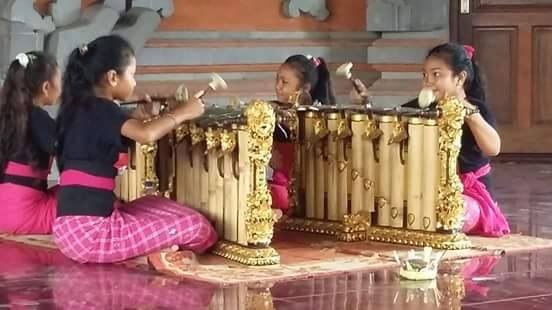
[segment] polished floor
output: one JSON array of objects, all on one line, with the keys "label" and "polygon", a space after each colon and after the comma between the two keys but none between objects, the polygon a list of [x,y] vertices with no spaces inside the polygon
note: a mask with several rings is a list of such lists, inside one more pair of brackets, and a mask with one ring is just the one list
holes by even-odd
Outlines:
[{"label": "polished floor", "polygon": [[[388,270],[305,279],[281,283],[259,283],[254,285],[219,287],[199,282],[177,280],[160,276],[148,271],[135,271],[122,266],[79,265],[68,261],[56,251],[35,248],[11,242],[0,242],[0,309],[414,309],[549,309],[552,302],[552,249],[531,253],[501,257],[485,257],[442,265],[440,275],[436,281],[416,283],[399,281],[395,270]],[[496,195],[509,219],[514,232],[552,239],[552,165],[540,164],[503,164],[494,165],[494,179]]]}]

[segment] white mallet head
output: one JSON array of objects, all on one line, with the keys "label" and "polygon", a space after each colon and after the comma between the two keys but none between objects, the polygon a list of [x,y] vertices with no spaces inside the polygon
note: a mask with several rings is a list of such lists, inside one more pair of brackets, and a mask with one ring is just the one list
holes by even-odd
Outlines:
[{"label": "white mallet head", "polygon": [[215,73],[212,73],[211,76],[211,83],[210,81],[209,86],[212,90],[216,91],[222,89],[226,89],[229,87],[228,86],[224,79],[219,75]]},{"label": "white mallet head", "polygon": [[420,92],[418,96],[418,103],[421,109],[422,108],[426,108],[430,106],[436,100],[436,96],[431,88],[423,88]]},{"label": "white mallet head", "polygon": [[184,101],[188,100],[189,97],[188,90],[185,86],[185,84],[180,84],[182,85],[179,85],[175,93],[175,99],[178,101]]},{"label": "white mallet head", "polygon": [[350,62],[340,65],[336,70],[336,74],[339,76],[342,76],[348,79],[351,79],[352,76],[351,71],[353,67],[353,64]]}]

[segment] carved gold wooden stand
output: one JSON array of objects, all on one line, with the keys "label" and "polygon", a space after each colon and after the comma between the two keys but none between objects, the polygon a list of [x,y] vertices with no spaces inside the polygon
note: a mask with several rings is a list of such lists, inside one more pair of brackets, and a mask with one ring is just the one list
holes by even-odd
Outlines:
[{"label": "carved gold wooden stand", "polygon": [[275,127],[275,114],[270,104],[259,100],[248,103],[245,108],[222,110],[207,110],[203,117],[185,124],[176,131],[175,151],[177,160],[176,169],[176,200],[187,204],[206,215],[214,224],[221,240],[211,249],[214,254],[248,265],[268,265],[280,263],[279,254],[270,245],[273,234],[273,214],[271,208],[271,198],[266,179],[266,167],[271,157],[273,132]]}]

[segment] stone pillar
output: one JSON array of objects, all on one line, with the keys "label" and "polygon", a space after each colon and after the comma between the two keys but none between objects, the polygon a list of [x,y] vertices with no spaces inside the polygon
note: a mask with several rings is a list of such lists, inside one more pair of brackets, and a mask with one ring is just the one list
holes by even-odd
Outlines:
[{"label": "stone pillar", "polygon": [[367,31],[388,32],[422,32],[448,29],[449,21],[449,0],[367,0]]},{"label": "stone pillar", "polygon": [[146,42],[155,32],[155,31],[161,22],[161,16],[155,11],[151,9],[139,7],[132,8],[122,16],[111,33],[119,35],[130,42],[135,50],[136,54],[143,48]]},{"label": "stone pillar", "polygon": [[101,3],[85,8],[77,21],[67,26],[58,28],[48,36],[46,41],[45,50],[49,53],[55,56],[62,69],[65,65],[68,57],[72,50],[81,45],[89,42],[101,36],[110,34],[119,17],[119,13],[115,9],[102,5]]},{"label": "stone pillar", "polygon": [[3,82],[6,73],[10,63],[14,60],[16,55],[21,52],[32,50],[42,50],[44,45],[44,34],[40,32],[36,32],[27,25],[21,22],[16,22],[0,19],[0,83]]}]

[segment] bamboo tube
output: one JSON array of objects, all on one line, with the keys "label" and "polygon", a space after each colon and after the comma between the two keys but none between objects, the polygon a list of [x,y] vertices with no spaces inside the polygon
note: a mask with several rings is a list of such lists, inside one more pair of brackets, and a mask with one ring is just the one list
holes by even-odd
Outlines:
[{"label": "bamboo tube", "polygon": [[[142,151],[142,145],[136,142],[135,147],[132,153],[131,158],[132,165],[130,166],[133,168],[128,170],[134,170],[136,175],[135,179],[136,185],[138,189],[137,191],[137,195],[142,196],[144,195],[146,190],[145,186],[146,176],[146,160],[145,156]],[[127,175],[126,182],[126,187],[125,192],[130,194],[130,184],[128,178],[128,173]]]},{"label": "bamboo tube", "polygon": [[338,199],[337,195],[338,187],[338,174],[337,155],[338,151],[337,146],[337,134],[339,119],[339,113],[329,113],[326,115],[329,134],[326,141],[328,151],[326,165],[327,176],[326,181],[327,179],[326,187],[328,200],[327,201],[327,214],[328,220],[339,221],[338,206]]},{"label": "bamboo tube", "polygon": [[424,128],[422,119],[418,118],[409,119],[408,131],[409,135],[408,146],[407,169],[407,228],[410,229],[421,230],[423,226],[422,223],[422,188],[423,164],[422,166],[424,149]]},{"label": "bamboo tube", "polygon": [[184,204],[191,204],[191,196],[193,191],[191,179],[193,174],[191,165],[192,163],[189,151],[190,146],[188,141],[184,140],[176,146],[176,183],[175,187],[176,195],[176,199],[179,203]]},{"label": "bamboo tube", "polygon": [[199,166],[200,174],[200,205],[202,210],[205,210],[211,220],[214,220],[214,215],[209,207],[209,174],[207,169],[208,167],[208,160],[207,156],[205,152],[204,144],[202,143],[199,147],[201,154],[201,161]]},{"label": "bamboo tube", "polygon": [[[404,225],[404,209],[405,191],[404,193],[405,185],[405,167],[402,156],[402,145],[405,143],[399,137],[395,143],[389,141],[390,145],[391,161],[391,196],[390,201],[391,213],[391,226],[397,228],[402,228]],[[394,134],[398,134],[398,131],[403,131],[404,130],[401,120],[396,120],[394,124],[395,128]]]},{"label": "bamboo tube", "polygon": [[313,142],[314,136],[314,113],[308,111],[305,115],[305,132],[304,136],[305,144],[304,150],[305,154],[304,160],[305,168],[306,195],[306,211],[305,213],[307,218],[316,218],[316,191],[315,182],[316,178],[315,165],[315,147]]},{"label": "bamboo tube", "polygon": [[125,174],[126,184],[127,187],[125,193],[127,193],[127,197],[128,197],[127,201],[132,201],[142,196],[144,196],[139,194],[139,185],[137,182],[137,177],[136,170],[132,169],[127,169]]},{"label": "bamboo tube", "polygon": [[[363,175],[363,195],[364,199],[363,206],[363,210],[372,213],[376,211],[375,203],[376,203],[375,199],[377,190],[377,179],[379,167],[375,155],[375,141],[363,134],[362,145],[364,159],[362,177]],[[367,118],[364,124],[364,129],[365,131],[370,128],[374,121]]]},{"label": "bamboo tube", "polygon": [[[326,189],[326,181],[327,173],[325,169],[327,169],[326,164],[324,157],[324,147],[326,139],[319,139],[315,145],[315,190],[316,194],[315,199],[315,209],[316,207],[315,216],[316,219],[325,219],[326,201],[325,203]],[[326,122],[322,115],[318,115],[318,117],[314,120],[316,128],[316,123],[319,124],[322,131],[327,131]]]},{"label": "bamboo tube", "polygon": [[438,128],[436,120],[430,119],[424,121],[424,128],[423,167],[424,171],[423,180],[423,197],[422,201],[423,209],[423,229],[429,231],[436,231],[436,210],[438,195],[438,189],[440,173],[439,164],[439,158],[438,153],[439,149],[438,140]]},{"label": "bamboo tube", "polygon": [[[366,115],[360,114],[354,114],[351,118],[352,141],[351,162],[351,170],[352,172],[351,176],[352,180],[351,201],[351,213],[354,214],[363,211],[363,205],[366,205],[370,201],[365,198],[363,187],[365,172],[363,161],[369,161],[367,154],[363,154],[364,149],[364,145],[363,137],[365,126]],[[371,140],[366,142],[371,144]]]},{"label": "bamboo tube", "polygon": [[347,158],[346,149],[348,146],[347,140],[348,142],[350,131],[348,121],[346,118],[340,118],[338,126],[337,149],[337,190],[337,206],[338,220],[342,220],[346,214],[349,214],[348,206],[349,204],[349,192],[352,185],[349,185],[350,179],[350,163]]},{"label": "bamboo tube", "polygon": [[117,198],[121,200],[124,200],[124,197],[122,196],[121,187],[122,177],[124,174],[122,175],[117,175],[115,178],[115,184],[114,193]]},{"label": "bamboo tube", "polygon": [[195,184],[194,188],[190,188],[190,203],[192,207],[198,210],[205,211],[205,210],[201,208],[201,193],[200,195],[202,189],[201,184],[201,171],[203,170],[202,163],[202,156],[203,158],[202,149],[197,144],[192,147],[192,184]]},{"label": "bamboo tube", "polygon": [[247,202],[247,197],[251,190],[252,185],[250,181],[252,176],[251,165],[248,152],[249,136],[246,127],[241,127],[238,131],[237,145],[238,149],[238,171],[239,175],[238,182],[238,226],[238,244],[247,245],[246,217],[248,205]]},{"label": "bamboo tube", "polygon": [[379,141],[379,150],[378,154],[379,160],[379,167],[377,185],[377,194],[379,202],[377,212],[377,223],[381,226],[389,226],[391,223],[391,210],[390,206],[391,184],[391,146],[389,143],[393,130],[394,117],[390,116],[379,116],[379,126],[383,133]]},{"label": "bamboo tube", "polygon": [[224,237],[224,224],[223,203],[222,198],[223,192],[222,178],[220,175],[218,165],[218,149],[209,151],[207,156],[208,164],[208,208],[213,220],[215,221],[215,228],[220,237]]},{"label": "bamboo tube", "polygon": [[224,236],[227,241],[238,242],[238,212],[239,208],[238,201],[238,180],[235,175],[234,170],[234,156],[237,152],[235,151],[224,154],[224,161],[223,165],[224,175],[223,188],[224,186]]}]

